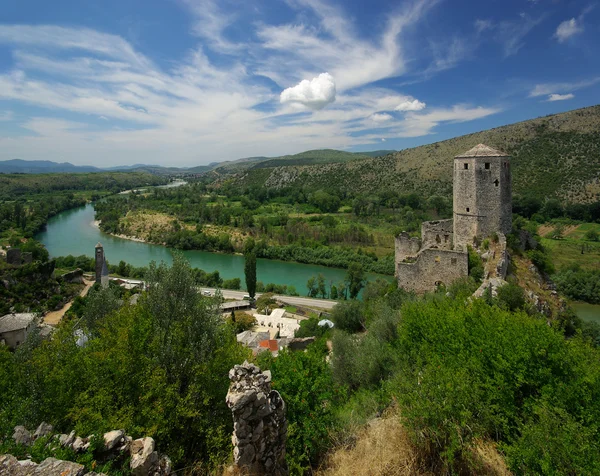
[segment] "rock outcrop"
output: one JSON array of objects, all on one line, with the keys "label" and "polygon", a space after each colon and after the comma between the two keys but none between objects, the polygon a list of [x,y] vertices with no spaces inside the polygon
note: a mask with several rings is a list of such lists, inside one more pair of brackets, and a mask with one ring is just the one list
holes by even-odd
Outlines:
[{"label": "rock outcrop", "polygon": [[232,441],[234,448],[234,462],[241,472],[257,475],[288,475],[288,470],[285,458],[285,449],[287,434],[287,423],[285,415],[285,404],[278,392],[271,389],[271,376],[269,371],[263,372],[256,366],[245,361],[243,365],[237,365],[229,371],[230,386],[226,401],[233,414],[234,430]]},{"label": "rock outcrop", "polygon": [[[102,435],[103,447],[95,456],[102,461],[130,458],[130,468],[133,476],[165,476],[172,473],[172,461],[165,455],[159,454],[156,450],[153,438],[147,437],[134,440],[122,430],[113,430]],[[83,466],[75,463],[48,458],[38,464],[29,460],[18,461],[12,455],[0,455],[0,476],[15,474],[19,476],[32,475],[66,476],[83,474],[90,476],[97,474],[87,472]],[[48,443],[48,448],[55,449],[59,447],[70,448],[76,453],[83,453],[90,448],[94,434],[87,437],[77,436],[73,430],[70,434],[56,434]],[[37,438],[52,435],[53,426],[43,422],[39,426],[33,435],[23,426],[15,427],[13,437],[15,443],[26,446],[31,445]]]}]

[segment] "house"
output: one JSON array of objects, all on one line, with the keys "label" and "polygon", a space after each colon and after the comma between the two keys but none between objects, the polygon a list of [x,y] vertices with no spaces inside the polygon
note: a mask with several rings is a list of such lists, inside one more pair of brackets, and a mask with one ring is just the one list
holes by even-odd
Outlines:
[{"label": "house", "polygon": [[285,313],[285,309],[274,309],[270,315],[254,314],[258,325],[261,326],[279,330],[279,337],[286,338],[292,338],[295,336],[295,332],[300,328],[300,320],[298,319],[288,318],[284,317]]},{"label": "house", "polygon": [[12,313],[4,316],[0,317],[0,343],[3,343],[12,349],[16,349],[21,344],[25,341],[29,333],[37,326],[37,322],[35,314],[31,313]]}]

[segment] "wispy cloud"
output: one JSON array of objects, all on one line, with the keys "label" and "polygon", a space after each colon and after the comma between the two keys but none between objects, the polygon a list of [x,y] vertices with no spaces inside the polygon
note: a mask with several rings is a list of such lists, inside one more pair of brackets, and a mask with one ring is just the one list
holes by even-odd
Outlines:
[{"label": "wispy cloud", "polygon": [[9,121],[13,119],[14,115],[12,111],[0,111],[0,121]]},{"label": "wispy cloud", "polygon": [[574,94],[570,93],[568,94],[550,94],[548,97],[547,101],[550,102],[567,100],[575,98]]},{"label": "wispy cloud", "polygon": [[514,55],[523,47],[525,43],[524,39],[531,31],[545,19],[546,15],[541,15],[534,18],[526,13],[521,13],[517,19],[508,21],[502,21],[496,25],[496,38],[500,41],[503,46],[504,56],[507,57]]},{"label": "wispy cloud", "polygon": [[[366,38],[341,8],[316,0],[288,0],[298,16],[284,24],[250,23],[247,41],[240,43],[231,32],[240,17],[231,14],[221,4],[210,0],[179,0],[192,15],[192,32],[198,43],[181,58],[173,59],[166,70],[119,36],[84,28],[43,25],[0,25],[0,44],[10,46],[14,64],[0,75],[0,99],[20,102],[50,111],[20,123],[33,136],[0,138],[0,152],[3,156],[46,157],[49,151],[61,150],[61,159],[77,162],[107,159],[120,163],[144,158],[145,163],[158,163],[175,156],[180,164],[197,164],[249,155],[251,149],[270,156],[319,147],[347,148],[358,145],[379,143],[385,137],[415,137],[434,133],[443,123],[472,121],[498,112],[498,108],[457,105],[437,108],[414,97],[373,84],[383,79],[402,77],[411,66],[406,38],[436,4],[436,0],[415,0],[387,13],[380,33]],[[462,40],[453,38],[444,49],[425,49],[426,59],[439,70],[456,65],[462,56]],[[69,120],[52,117],[63,113]],[[12,116],[0,116],[0,120],[13,120]]]},{"label": "wispy cloud", "polygon": [[600,76],[598,77],[592,78],[580,81],[570,82],[544,83],[538,84],[529,92],[529,97],[536,97],[549,95],[554,93],[569,92],[574,91],[592,86],[600,82]]}]

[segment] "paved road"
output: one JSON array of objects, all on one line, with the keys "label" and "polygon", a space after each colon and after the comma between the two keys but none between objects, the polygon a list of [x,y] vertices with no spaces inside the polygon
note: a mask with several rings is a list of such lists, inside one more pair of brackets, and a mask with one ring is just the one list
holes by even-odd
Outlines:
[{"label": "paved road", "polygon": [[[331,310],[337,303],[337,301],[324,299],[317,299],[305,297],[299,297],[283,295],[274,295],[275,299],[279,300],[287,304],[310,307],[314,307]],[[243,291],[221,290],[223,297],[227,299],[233,299],[242,300],[247,293],[248,292]],[[207,288],[203,287],[200,288],[201,292],[209,291],[213,296],[216,288]],[[256,298],[260,297],[261,293],[257,293]]]}]

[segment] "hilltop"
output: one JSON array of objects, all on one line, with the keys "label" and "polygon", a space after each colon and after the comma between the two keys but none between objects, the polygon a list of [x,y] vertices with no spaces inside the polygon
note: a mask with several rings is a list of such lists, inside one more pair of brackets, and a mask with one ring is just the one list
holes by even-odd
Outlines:
[{"label": "hilltop", "polygon": [[[513,158],[513,189],[516,194],[535,196],[541,198],[554,196],[566,201],[583,202],[599,199],[600,190],[600,105],[512,124],[427,145],[391,153],[382,157],[361,157],[359,153],[349,160],[307,164],[288,159],[285,164],[280,160],[260,161],[235,172],[229,177],[240,185],[263,185],[267,187],[302,186],[313,189],[325,188],[329,190],[336,188],[362,193],[373,193],[388,189],[398,191],[450,195],[452,182],[452,161],[454,156],[468,150],[480,142],[511,154]],[[226,170],[217,168],[218,173]]]}]

